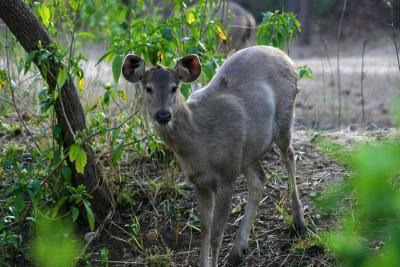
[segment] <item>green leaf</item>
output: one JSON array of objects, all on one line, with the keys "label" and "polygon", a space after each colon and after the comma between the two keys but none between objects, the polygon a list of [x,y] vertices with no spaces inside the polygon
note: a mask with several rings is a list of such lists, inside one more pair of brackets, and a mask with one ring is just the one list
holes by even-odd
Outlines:
[{"label": "green leaf", "polygon": [[70,0],[69,3],[71,7],[74,11],[77,11],[79,7],[79,1],[77,0]]},{"label": "green leaf", "polygon": [[72,221],[75,222],[76,222],[77,219],[79,214],[79,209],[74,207],[72,210]]},{"label": "green leaf", "polygon": [[24,194],[20,193],[15,196],[13,202],[15,203],[13,203],[18,214],[16,215],[20,215],[24,209],[25,208],[25,204],[24,200],[23,195]]},{"label": "green leaf", "polygon": [[41,266],[45,267],[56,266],[62,267],[73,266],[74,259],[78,258],[81,254],[82,248],[83,248],[81,240],[75,236],[72,225],[59,220],[55,220],[39,216],[38,221],[33,232],[35,233],[32,238],[29,255],[33,255],[32,260],[34,260],[36,266]]},{"label": "green leaf", "polygon": [[37,9],[39,16],[41,20],[45,27],[47,27],[49,25],[50,21],[50,16],[51,18],[50,11],[50,10],[43,2]]},{"label": "green leaf", "polygon": [[65,196],[59,200],[56,205],[53,211],[52,216],[53,219],[56,218],[57,215],[59,210],[66,201],[68,198],[69,197]]},{"label": "green leaf", "polygon": [[78,35],[78,37],[91,39],[95,39],[96,37],[97,36],[93,33],[89,32],[79,32]]},{"label": "green leaf", "polygon": [[80,96],[82,96],[85,85],[85,82],[83,77],[79,79],[78,82],[78,91]]},{"label": "green leaf", "polygon": [[118,91],[118,95],[122,101],[126,101],[128,98],[128,97],[124,91],[120,90]]},{"label": "green leaf", "polygon": [[62,174],[63,182],[69,184],[71,183],[72,174],[71,170],[69,166],[64,165],[62,168]]},{"label": "green leaf", "polygon": [[99,64],[105,59],[107,58],[114,53],[113,51],[109,51],[107,52],[103,55],[102,55],[98,61],[96,62],[95,67]]},{"label": "green leaf", "polygon": [[58,137],[59,137],[62,131],[62,128],[60,124],[57,124],[53,126],[53,136],[57,138]]},{"label": "green leaf", "polygon": [[186,13],[186,20],[187,24],[191,25],[191,23],[192,25],[194,21],[195,23],[195,16],[193,12],[194,11],[190,11]]},{"label": "green leaf", "polygon": [[87,162],[87,157],[86,153],[81,146],[77,145],[78,144],[74,144],[70,146],[69,153],[69,157],[72,162],[75,162],[75,165],[77,172],[83,174],[84,172],[84,167],[86,166]]},{"label": "green leaf", "polygon": [[297,67],[297,68],[299,72],[298,77],[299,75],[299,79],[303,78],[304,77],[308,79],[312,80],[313,78],[312,70],[306,65],[302,66]]},{"label": "green leaf", "polygon": [[120,159],[122,155],[124,147],[124,143],[118,143],[114,148],[113,154],[112,155],[112,159],[111,161],[112,165],[115,165]]},{"label": "green leaf", "polygon": [[263,14],[263,18],[262,22],[259,26],[256,35],[256,43],[259,45],[272,45],[276,47],[283,48],[287,42],[294,38],[297,33],[301,31],[301,27],[295,15],[290,12],[286,12],[277,11],[273,12],[268,12]]},{"label": "green leaf", "polygon": [[115,84],[116,82],[117,84],[121,73],[121,70],[123,62],[123,57],[119,55],[117,55],[114,59],[112,63],[112,71]]},{"label": "green leaf", "polygon": [[190,84],[182,84],[180,89],[182,94],[185,98],[186,100],[189,97],[190,93]]},{"label": "green leaf", "polygon": [[58,88],[61,88],[65,83],[68,76],[67,70],[63,68],[59,71],[57,79],[57,84]]},{"label": "green leaf", "polygon": [[161,30],[161,34],[165,40],[166,39],[167,41],[171,41],[173,40],[173,36],[170,28],[164,28]]},{"label": "green leaf", "polygon": [[85,200],[84,202],[83,200],[84,205],[87,215],[87,217],[89,224],[90,231],[93,231],[94,229],[95,218],[91,208],[91,206],[89,202]]},{"label": "green leaf", "polygon": [[109,106],[110,98],[110,92],[108,91],[106,91],[103,96],[103,104],[107,107]]},{"label": "green leaf", "polygon": [[32,52],[28,54],[27,55],[25,59],[24,68],[24,74],[26,74],[30,68],[31,64],[33,60],[36,55],[36,51]]}]

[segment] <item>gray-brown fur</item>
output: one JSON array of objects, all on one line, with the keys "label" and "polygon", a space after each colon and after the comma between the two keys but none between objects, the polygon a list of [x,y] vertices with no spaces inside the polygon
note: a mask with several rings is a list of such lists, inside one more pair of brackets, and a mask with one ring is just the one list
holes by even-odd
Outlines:
[{"label": "gray-brown fur", "polygon": [[[124,77],[131,81],[141,81],[143,88],[147,88],[144,93],[144,105],[151,116],[156,119],[155,130],[175,154],[184,172],[194,186],[202,226],[200,266],[209,266],[209,252],[211,249],[211,266],[217,266],[218,254],[223,235],[223,229],[229,215],[234,181],[240,174],[244,174],[248,181],[248,199],[241,226],[237,235],[237,239],[229,257],[231,263],[238,264],[245,253],[251,228],[263,191],[265,178],[259,161],[275,141],[281,151],[283,161],[288,171],[292,193],[292,204],[294,223],[300,235],[305,232],[302,206],[298,194],[295,179],[295,166],[294,151],[290,144],[294,102],[297,91],[297,74],[293,63],[280,49],[264,46],[255,46],[238,51],[226,60],[210,83],[205,87],[193,93],[186,102],[180,92],[173,93],[173,87],[178,86],[177,81],[192,82],[202,71],[197,57],[193,55],[181,59],[175,68],[158,67],[145,71],[144,64],[139,57],[127,56],[123,69]],[[169,113],[171,118],[166,124],[159,125],[157,116],[162,110]],[[151,93],[146,93],[151,86]]]},{"label": "gray-brown fur", "polygon": [[227,44],[223,44],[223,48],[228,51],[236,51],[242,49],[251,45],[256,26],[256,22],[254,17],[251,13],[235,2],[228,1],[224,2],[224,6],[221,5],[217,12],[217,17],[222,20],[223,26],[230,28],[228,34],[229,39]]}]

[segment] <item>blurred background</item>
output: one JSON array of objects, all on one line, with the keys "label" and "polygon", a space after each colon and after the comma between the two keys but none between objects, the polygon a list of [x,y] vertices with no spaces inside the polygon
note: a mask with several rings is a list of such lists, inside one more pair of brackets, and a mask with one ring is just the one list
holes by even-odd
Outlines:
[{"label": "blurred background", "polygon": [[[387,127],[392,125],[391,117],[393,100],[400,89],[400,79],[398,61],[392,33],[399,33],[400,19],[400,1],[352,0],[346,2],[338,51],[338,34],[340,21],[344,8],[344,1],[326,0],[304,0],[300,1],[292,0],[283,1],[275,0],[237,0],[236,2],[252,12],[258,24],[262,18],[262,11],[271,10],[287,10],[295,13],[302,25],[302,30],[295,42],[290,43],[288,50],[297,65],[307,64],[312,70],[314,74],[314,80],[305,80],[300,81],[301,91],[297,100],[297,126],[305,126],[325,130],[331,129],[337,126],[338,116],[338,74],[337,57],[339,53],[339,65],[341,85],[342,104],[342,125],[354,127],[363,123],[371,127]],[[361,100],[361,67],[364,42],[366,42],[364,57],[364,101]],[[365,117],[363,122],[362,107],[362,101],[365,105]]]},{"label": "blurred background", "polygon": [[[339,127],[349,127],[353,129],[360,127],[369,128],[383,128],[392,126],[392,104],[400,88],[399,64],[394,41],[394,35],[399,39],[400,19],[400,1],[368,0],[350,0],[346,1],[326,0],[304,0],[300,1],[292,0],[234,0],[254,17],[255,22],[248,25],[241,22],[240,27],[244,26],[252,29],[247,43],[239,48],[255,44],[255,34],[258,25],[262,22],[263,14],[269,11],[281,10],[295,13],[301,23],[302,30],[296,39],[288,44],[284,50],[293,58],[297,66],[307,65],[313,71],[313,80],[305,79],[300,80],[301,91],[297,97],[295,126],[300,129],[311,128],[322,130],[329,130]],[[87,73],[92,73],[93,77],[104,79],[111,79],[111,65],[101,64],[94,69],[94,63],[90,63],[85,67]],[[97,45],[94,50],[93,46],[87,51],[87,55],[95,61],[104,49]],[[154,6],[158,8],[168,16],[168,11],[171,6],[163,1],[155,1]],[[231,21],[227,26],[235,27],[236,21]],[[341,30],[338,28],[343,14]],[[125,0],[125,5],[130,2]]]}]

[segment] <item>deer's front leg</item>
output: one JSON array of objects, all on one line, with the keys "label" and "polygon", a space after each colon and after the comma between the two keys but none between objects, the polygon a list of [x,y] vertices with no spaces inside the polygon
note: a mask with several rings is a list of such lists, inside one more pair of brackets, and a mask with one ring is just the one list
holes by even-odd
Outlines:
[{"label": "deer's front leg", "polygon": [[232,196],[233,188],[233,184],[227,185],[226,184],[217,186],[215,197],[215,201],[213,213],[212,217],[210,242],[211,246],[211,267],[217,267],[218,255],[222,242],[224,227],[228,219],[230,212]]},{"label": "deer's front leg", "polygon": [[197,201],[197,208],[200,216],[201,228],[201,241],[200,264],[201,267],[208,267],[209,265],[210,238],[210,231],[212,214],[213,206],[213,193],[211,190],[197,187],[195,186],[196,197]]}]

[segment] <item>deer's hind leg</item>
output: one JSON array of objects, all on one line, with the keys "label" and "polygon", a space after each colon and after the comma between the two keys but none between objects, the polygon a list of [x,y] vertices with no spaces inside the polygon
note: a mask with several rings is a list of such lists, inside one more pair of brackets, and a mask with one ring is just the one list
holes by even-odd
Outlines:
[{"label": "deer's hind leg", "polygon": [[289,133],[286,135],[282,136],[281,135],[277,141],[277,144],[281,152],[281,157],[284,164],[288,173],[289,181],[289,187],[291,191],[291,202],[293,221],[295,228],[297,232],[300,236],[304,236],[306,232],[304,217],[304,212],[302,204],[300,199],[295,177],[296,173],[295,152],[291,144],[291,135],[290,131],[286,131]]},{"label": "deer's hind leg", "polygon": [[239,265],[245,255],[248,245],[249,236],[251,231],[254,220],[256,216],[259,205],[263,195],[266,178],[259,161],[256,161],[248,168],[243,171],[244,174],[247,180],[247,184],[248,190],[247,195],[247,199],[245,211],[239,230],[237,234],[235,243],[229,256],[229,263],[232,265]]}]

